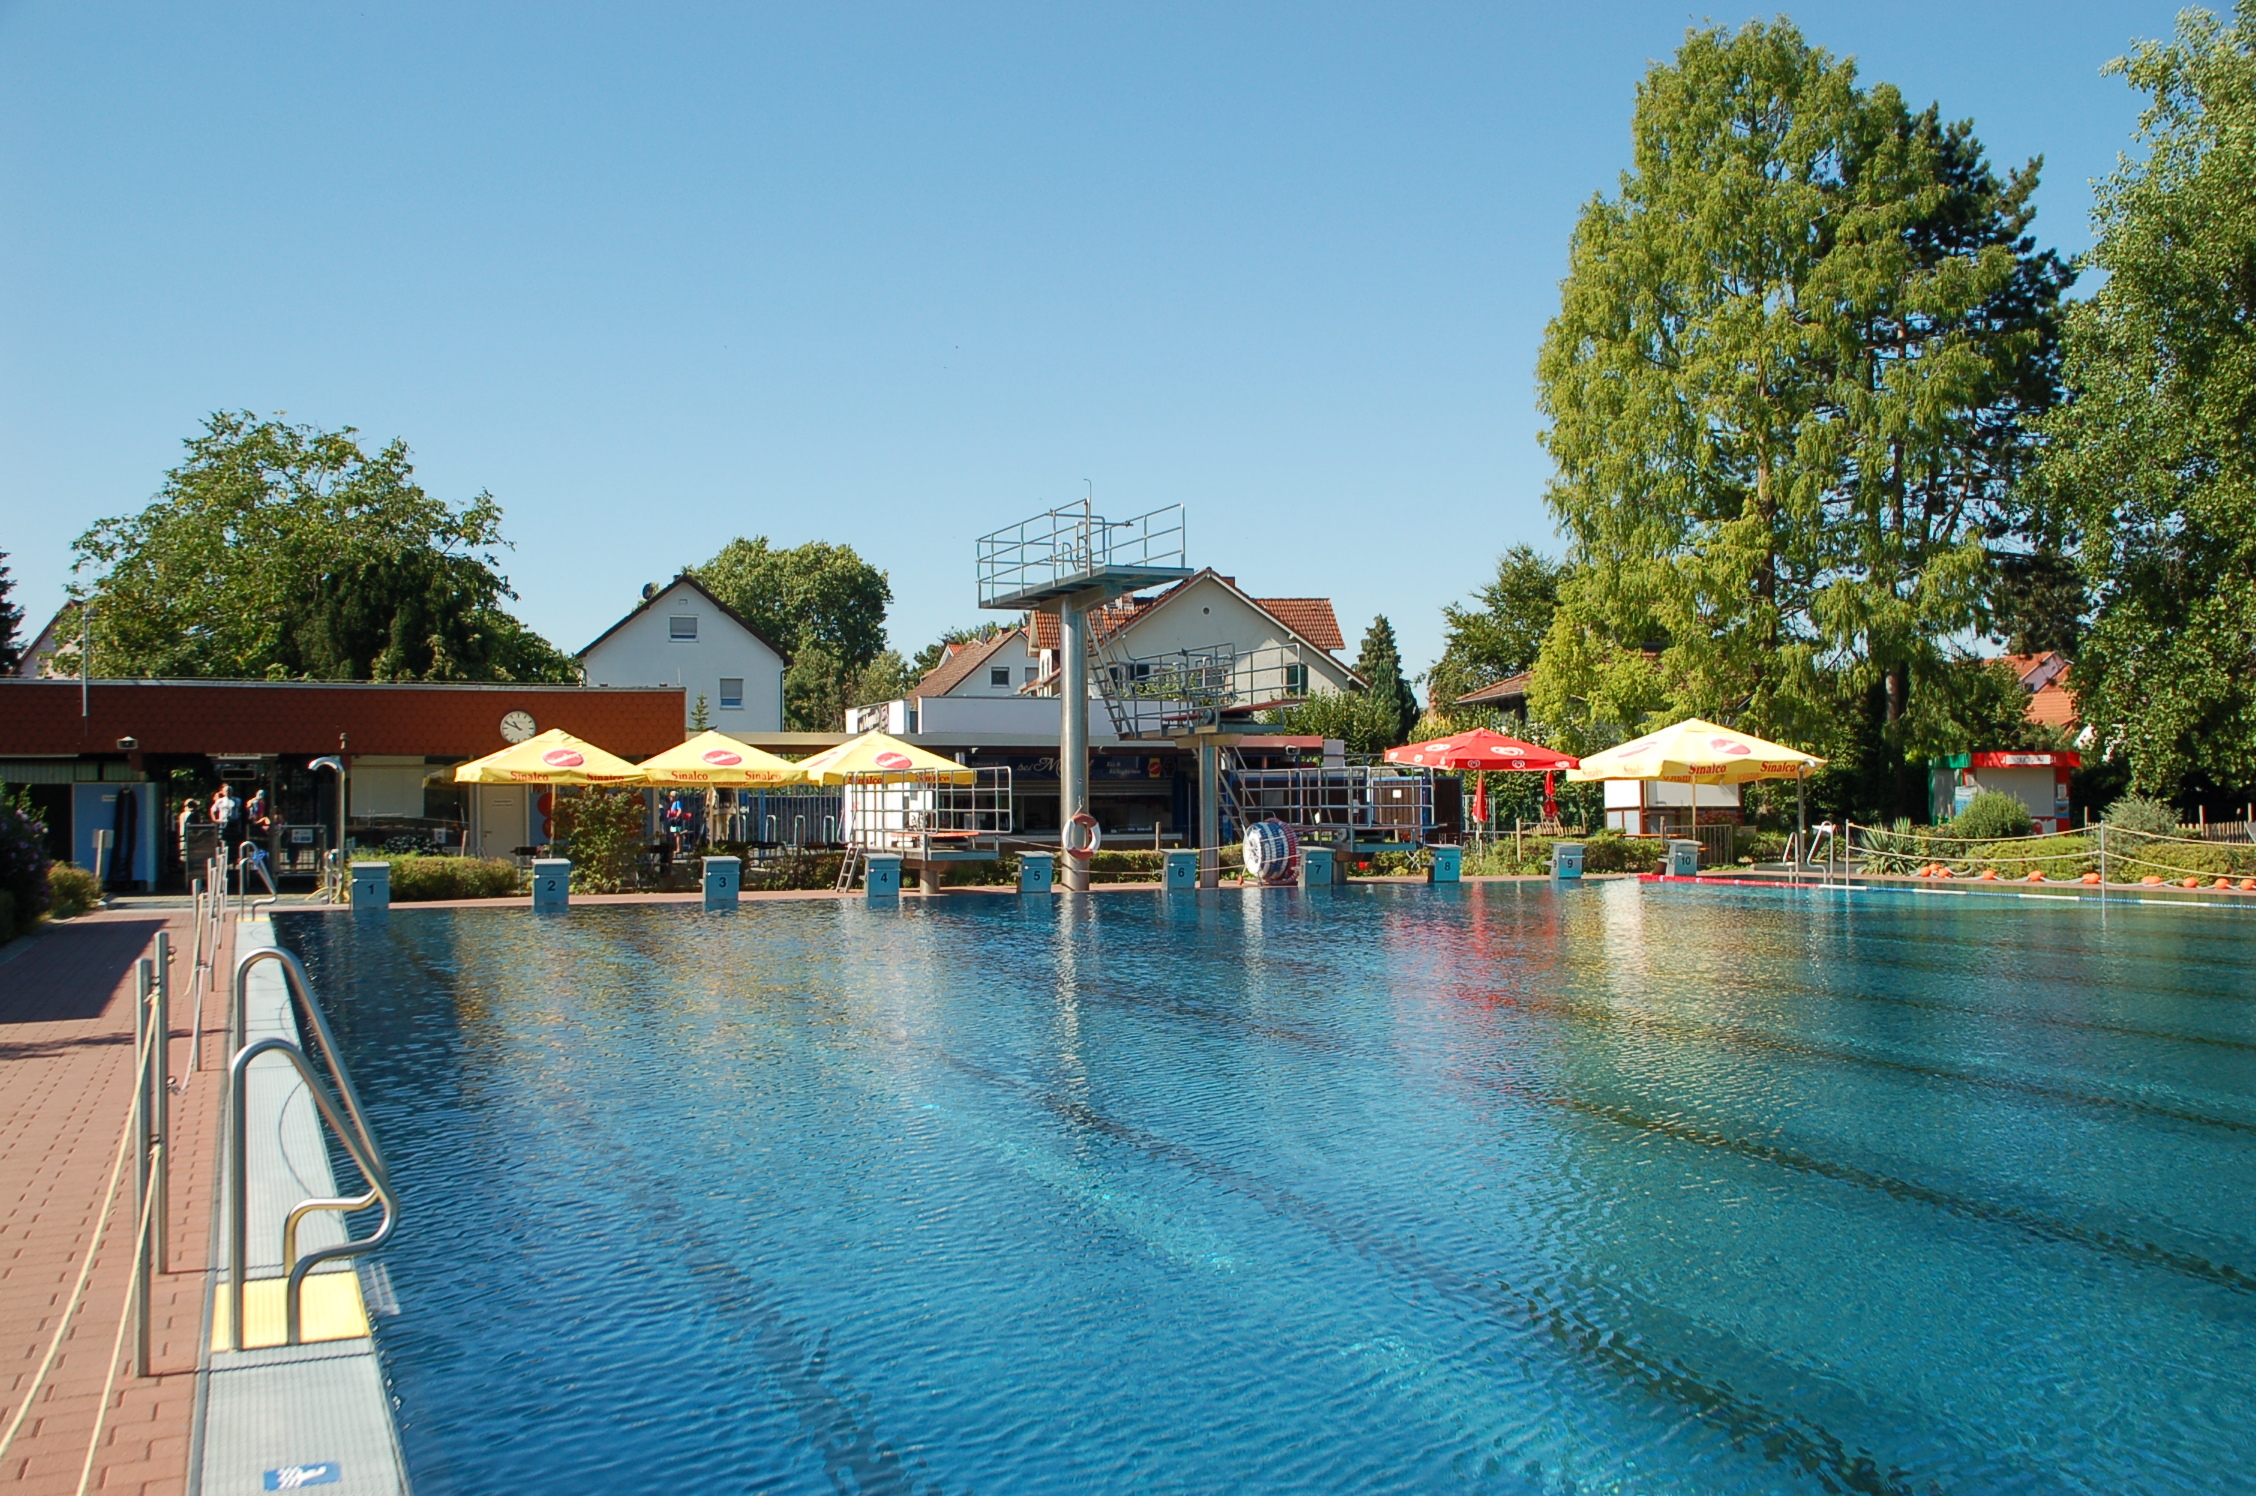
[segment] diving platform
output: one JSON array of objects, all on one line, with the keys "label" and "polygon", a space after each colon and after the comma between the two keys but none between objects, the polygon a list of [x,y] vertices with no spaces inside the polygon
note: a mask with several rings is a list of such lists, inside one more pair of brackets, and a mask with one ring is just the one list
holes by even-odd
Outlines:
[{"label": "diving platform", "polygon": [[977,539],[979,605],[988,610],[1027,611],[1089,593],[1108,598],[1184,580],[1195,574],[1186,564],[1186,529],[1183,505],[1169,506],[1121,521],[1106,520],[1084,504],[1052,510]]}]

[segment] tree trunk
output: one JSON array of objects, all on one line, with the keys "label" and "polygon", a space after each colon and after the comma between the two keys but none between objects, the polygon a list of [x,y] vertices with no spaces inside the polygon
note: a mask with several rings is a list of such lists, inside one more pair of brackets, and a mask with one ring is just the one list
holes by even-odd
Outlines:
[{"label": "tree trunk", "polygon": [[1885,722],[1891,725],[1897,722],[1904,716],[1908,702],[1908,669],[1900,664],[1889,668],[1884,674],[1885,696]]}]

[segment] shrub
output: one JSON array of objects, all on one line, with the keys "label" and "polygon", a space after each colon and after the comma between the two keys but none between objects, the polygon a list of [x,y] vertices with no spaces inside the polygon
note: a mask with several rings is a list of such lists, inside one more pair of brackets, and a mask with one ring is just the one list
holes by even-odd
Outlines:
[{"label": "shrub", "polygon": [[99,906],[102,897],[100,882],[91,872],[72,863],[65,862],[52,865],[48,873],[49,900],[46,911],[54,918],[67,919],[83,914]]},{"label": "shrub", "polygon": [[45,846],[46,825],[21,801],[0,799],[0,889],[11,896],[13,912],[8,928],[31,928],[51,903],[51,860]]},{"label": "shrub", "polygon": [[646,807],[640,791],[589,787],[576,797],[559,797],[553,819],[560,839],[568,842],[572,870],[572,889],[578,892],[614,893],[634,885],[641,856],[646,847]]},{"label": "shrub", "polygon": [[1954,836],[1976,841],[1985,841],[2025,836],[2033,830],[2033,819],[2027,807],[2015,797],[1998,792],[1985,790],[1976,794],[1965,809],[1951,822],[1950,829]]},{"label": "shrub", "polygon": [[391,895],[395,902],[409,902],[510,897],[521,892],[520,873],[509,859],[411,855],[389,858]]},{"label": "shrub", "polygon": [[748,889],[783,890],[813,890],[835,888],[841,861],[841,853],[798,850],[755,865],[747,863],[743,871],[743,886]]},{"label": "shrub", "polygon": [[2161,801],[2139,795],[2126,795],[2116,800],[2104,813],[2104,820],[2112,830],[2119,830],[2153,836],[2176,836],[2179,831],[2177,814],[2174,808]]}]

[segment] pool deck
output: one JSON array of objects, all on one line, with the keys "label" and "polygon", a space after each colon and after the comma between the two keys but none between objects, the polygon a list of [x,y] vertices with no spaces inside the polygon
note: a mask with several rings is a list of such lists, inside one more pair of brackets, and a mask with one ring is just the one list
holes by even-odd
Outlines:
[{"label": "pool deck", "polygon": [[[147,908],[96,912],[0,946],[0,1358],[0,1438],[30,1397],[29,1413],[0,1458],[0,1485],[35,1496],[78,1491],[91,1454],[89,1490],[179,1494],[185,1492],[204,1306],[220,1106],[218,996],[209,998],[204,1017],[206,1070],[187,1078],[192,1013],[186,1000],[193,946],[192,916],[185,910]],[[134,966],[160,929],[169,929],[174,949],[170,1070],[189,1084],[173,1101],[169,1272],[154,1277],[153,1377],[135,1380],[117,1346],[127,1310],[135,1210],[130,1166],[108,1187],[128,1121],[133,1079]],[[66,1310],[69,1326],[43,1379],[32,1387]],[[73,1306],[73,1288],[99,1235],[85,1287]]]}]

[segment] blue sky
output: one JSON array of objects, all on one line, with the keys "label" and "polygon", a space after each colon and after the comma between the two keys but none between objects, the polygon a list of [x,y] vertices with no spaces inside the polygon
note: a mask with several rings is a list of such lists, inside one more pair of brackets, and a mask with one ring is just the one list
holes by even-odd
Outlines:
[{"label": "blue sky", "polygon": [[[1442,604],[1470,591],[1514,541],[1552,546],[1531,371],[1578,208],[1625,165],[1634,84],[1696,22],[1750,17],[1673,5],[484,7],[0,5],[0,534],[33,627],[62,599],[71,542],[94,519],[140,508],[209,410],[240,407],[410,442],[429,491],[457,501],[489,488],[505,508],[521,615],[568,650],[588,643],[654,581],[740,534],[848,542],[892,575],[894,642],[909,653],[947,625],[975,621],[972,538],[1093,488],[1103,513],[1187,503],[1193,555],[1259,593],[1332,595],[1350,639],[1386,612],[1414,673],[1439,654]],[[2169,33],[2174,5],[1821,4],[1788,11],[1810,38],[1975,128],[1998,162],[2046,156],[2039,237],[2070,252],[2088,246],[2089,186],[2129,145],[2137,98],[2099,68],[2136,38]]]}]

